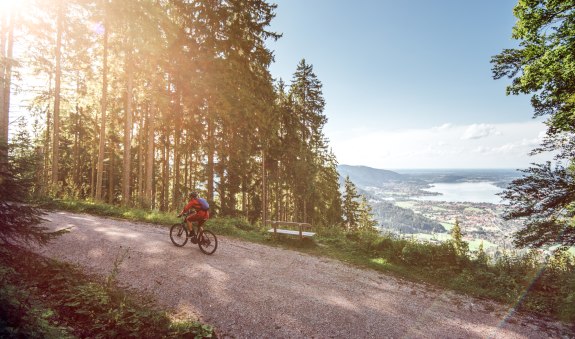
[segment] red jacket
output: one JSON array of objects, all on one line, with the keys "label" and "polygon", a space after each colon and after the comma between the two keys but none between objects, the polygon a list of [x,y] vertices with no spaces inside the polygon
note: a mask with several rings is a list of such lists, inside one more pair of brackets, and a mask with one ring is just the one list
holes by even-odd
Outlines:
[{"label": "red jacket", "polygon": [[206,218],[209,216],[208,211],[202,209],[202,205],[200,203],[197,198],[192,198],[184,208],[181,214],[185,214],[186,213],[191,209],[193,208],[198,216],[205,216]]}]

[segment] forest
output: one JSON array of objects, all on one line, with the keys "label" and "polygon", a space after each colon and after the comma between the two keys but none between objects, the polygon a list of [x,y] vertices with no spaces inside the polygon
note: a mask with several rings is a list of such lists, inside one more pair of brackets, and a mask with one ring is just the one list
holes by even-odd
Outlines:
[{"label": "forest", "polygon": [[[273,79],[268,68],[275,58],[270,47],[282,34],[268,30],[277,6],[262,0],[161,0],[151,1],[89,0],[25,0],[10,5],[10,10],[3,10],[0,40],[2,54],[0,126],[2,149],[0,163],[9,167],[19,181],[28,183],[33,196],[65,197],[172,212],[181,208],[189,191],[197,190],[211,202],[213,214],[245,217],[252,221],[269,219],[301,221],[326,226],[339,225],[343,222],[342,199],[338,182],[337,161],[322,130],[327,121],[321,83],[310,64],[303,58],[294,68],[292,80]],[[17,98],[19,103],[20,118],[11,116]]]}]

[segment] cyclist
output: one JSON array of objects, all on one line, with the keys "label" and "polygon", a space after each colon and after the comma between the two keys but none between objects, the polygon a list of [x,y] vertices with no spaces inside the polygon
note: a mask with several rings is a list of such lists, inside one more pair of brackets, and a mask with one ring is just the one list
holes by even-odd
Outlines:
[{"label": "cyclist", "polygon": [[190,213],[186,218],[186,222],[191,235],[193,231],[193,227],[192,222],[198,222],[198,232],[202,230],[203,225],[209,218],[209,206],[206,200],[202,198],[198,198],[198,192],[191,192],[188,196],[189,200],[188,204],[184,207],[182,211],[178,216],[179,217],[190,212],[191,209],[194,209],[195,213]]}]

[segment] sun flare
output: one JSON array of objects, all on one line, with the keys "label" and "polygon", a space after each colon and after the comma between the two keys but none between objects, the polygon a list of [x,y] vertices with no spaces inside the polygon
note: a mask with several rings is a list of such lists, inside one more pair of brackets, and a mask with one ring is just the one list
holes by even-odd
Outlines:
[{"label": "sun flare", "polygon": [[13,13],[17,12],[22,8],[24,3],[28,1],[24,0],[0,0],[0,18],[7,16],[11,13]]}]

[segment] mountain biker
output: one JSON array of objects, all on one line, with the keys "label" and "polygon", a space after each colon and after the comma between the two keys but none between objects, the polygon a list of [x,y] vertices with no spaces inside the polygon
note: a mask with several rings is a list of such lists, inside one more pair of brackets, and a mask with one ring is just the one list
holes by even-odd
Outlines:
[{"label": "mountain biker", "polygon": [[189,200],[188,204],[184,207],[182,211],[178,216],[179,217],[190,212],[192,208],[195,212],[189,214],[186,218],[186,222],[191,235],[192,234],[193,228],[192,222],[198,222],[198,232],[202,229],[203,224],[209,219],[209,206],[205,200],[206,199],[198,198],[198,192],[191,192],[188,196]]}]

